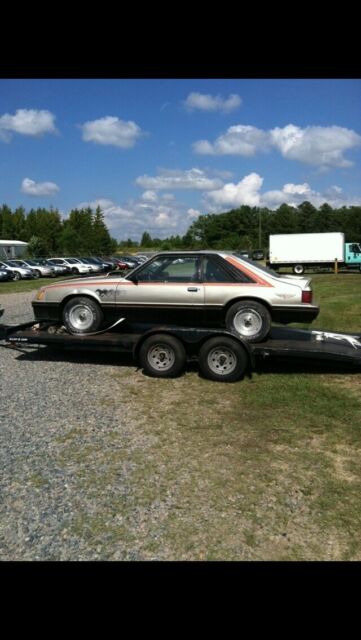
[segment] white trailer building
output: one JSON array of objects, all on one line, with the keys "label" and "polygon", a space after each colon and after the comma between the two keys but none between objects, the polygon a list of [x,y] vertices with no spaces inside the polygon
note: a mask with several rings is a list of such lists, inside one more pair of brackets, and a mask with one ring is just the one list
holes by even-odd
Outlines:
[{"label": "white trailer building", "polygon": [[28,247],[28,243],[17,240],[0,240],[0,260],[4,260],[15,259],[21,257]]}]

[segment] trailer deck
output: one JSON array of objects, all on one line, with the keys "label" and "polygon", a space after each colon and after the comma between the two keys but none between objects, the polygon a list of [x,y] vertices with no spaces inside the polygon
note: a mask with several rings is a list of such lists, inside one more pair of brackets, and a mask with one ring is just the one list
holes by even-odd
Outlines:
[{"label": "trailer deck", "polygon": [[[70,348],[86,350],[118,351],[132,353],[133,357],[137,358],[143,343],[153,336],[168,336],[181,342],[189,359],[196,359],[204,344],[214,338],[236,342],[242,346],[249,370],[253,370],[257,359],[275,358],[298,359],[349,364],[357,367],[361,366],[361,334],[338,333],[315,330],[305,330],[273,326],[267,339],[258,343],[248,343],[230,332],[220,329],[159,325],[141,330],[137,326],[122,332],[121,319],[111,327],[92,334],[82,335],[70,334],[63,328],[50,321],[39,324],[35,321],[14,325],[0,325],[0,339],[12,344],[46,345],[58,348]],[[225,353],[217,355],[219,362],[225,362]],[[162,371],[160,362],[158,371]]]}]

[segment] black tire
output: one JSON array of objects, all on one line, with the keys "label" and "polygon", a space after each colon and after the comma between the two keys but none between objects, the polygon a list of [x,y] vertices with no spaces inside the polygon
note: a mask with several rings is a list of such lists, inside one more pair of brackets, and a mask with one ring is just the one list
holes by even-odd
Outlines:
[{"label": "black tire", "polygon": [[36,279],[40,278],[41,274],[39,270],[33,270],[34,276]]},{"label": "black tire", "polygon": [[231,338],[219,336],[207,340],[202,346],[199,352],[199,367],[203,376],[209,379],[221,382],[234,382],[240,379],[243,375],[249,364],[249,358],[245,348],[238,342]]},{"label": "black tire", "polygon": [[14,273],[13,271],[14,277],[13,279],[17,281],[21,279],[21,276],[19,272],[15,271]]},{"label": "black tire", "polygon": [[72,267],[72,273],[75,274],[79,274],[79,272],[78,268],[74,267]]},{"label": "black tire", "polygon": [[103,321],[103,313],[97,302],[88,297],[74,297],[68,301],[63,310],[63,324],[70,333],[75,334],[83,334],[95,332],[100,328]]},{"label": "black tire", "polygon": [[301,264],[295,264],[293,267],[293,273],[296,275],[303,275],[305,271],[305,267]]},{"label": "black tire", "polygon": [[227,312],[225,320],[227,329],[234,332],[247,342],[253,343],[262,341],[269,333],[271,326],[271,315],[267,308],[259,302],[251,300],[243,300],[232,305]]},{"label": "black tire", "polygon": [[185,349],[181,341],[174,337],[166,334],[155,334],[146,339],[141,346],[139,352],[139,360],[142,367],[145,372],[152,377],[169,378],[175,377],[181,373],[186,361],[186,354]]}]

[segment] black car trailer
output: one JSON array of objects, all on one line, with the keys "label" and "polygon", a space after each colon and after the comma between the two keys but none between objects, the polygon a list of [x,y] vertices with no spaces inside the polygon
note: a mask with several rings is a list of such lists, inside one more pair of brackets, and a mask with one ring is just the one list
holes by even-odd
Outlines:
[{"label": "black car trailer", "polygon": [[128,327],[126,331],[121,330],[124,319],[121,318],[109,328],[89,334],[70,334],[65,328],[50,321],[32,321],[14,325],[0,324],[0,339],[12,344],[25,344],[46,345],[61,348],[71,348],[91,350],[130,352],[147,374],[156,377],[175,377],[182,371],[187,360],[197,360],[202,374],[212,380],[230,382],[240,379],[245,373],[254,370],[257,360],[274,357],[285,359],[311,360],[319,362],[325,361],[361,367],[361,334],[338,333],[313,330],[305,330],[273,326],[266,340],[258,343],[248,343],[232,332],[220,329],[157,325],[150,328]]}]

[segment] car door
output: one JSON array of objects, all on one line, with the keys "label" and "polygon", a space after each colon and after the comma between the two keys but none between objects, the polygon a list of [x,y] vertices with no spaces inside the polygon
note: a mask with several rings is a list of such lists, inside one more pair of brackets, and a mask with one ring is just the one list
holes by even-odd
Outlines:
[{"label": "car door", "polygon": [[127,320],[137,323],[175,324],[189,326],[203,324],[204,304],[204,286],[200,279],[200,256],[167,255],[148,262],[139,270],[124,281],[118,284],[116,292],[116,302],[122,310],[122,314]]}]

